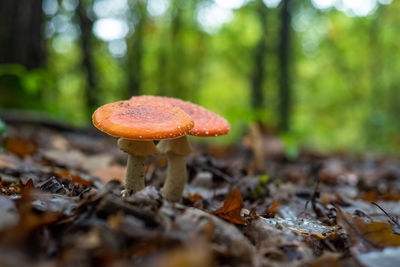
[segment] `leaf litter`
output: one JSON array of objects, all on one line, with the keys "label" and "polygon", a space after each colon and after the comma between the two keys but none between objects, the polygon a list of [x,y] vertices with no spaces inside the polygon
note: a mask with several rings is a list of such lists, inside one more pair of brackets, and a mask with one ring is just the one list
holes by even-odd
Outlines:
[{"label": "leaf litter", "polygon": [[396,266],[400,244],[398,217],[400,213],[400,166],[398,158],[390,158],[341,154],[324,155],[311,151],[301,151],[294,157],[287,157],[280,141],[260,127],[252,127],[244,142],[230,147],[198,145],[188,160],[188,181],[181,203],[169,203],[162,199],[159,190],[165,178],[166,161],[160,154],[148,159],[146,171],[147,188],[123,200],[120,195],[125,169],[125,155],[116,149],[115,139],[83,132],[63,131],[42,126],[8,125],[8,151],[0,153],[0,261],[2,266],[231,266],[329,266],[352,265],[374,266],[377,262],[385,266]]}]

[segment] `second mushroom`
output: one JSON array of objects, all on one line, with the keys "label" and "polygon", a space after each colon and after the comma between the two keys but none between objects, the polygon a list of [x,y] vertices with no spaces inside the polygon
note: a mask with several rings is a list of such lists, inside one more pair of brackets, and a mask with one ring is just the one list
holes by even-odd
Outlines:
[{"label": "second mushroom", "polygon": [[[164,198],[172,202],[180,201],[187,178],[186,162],[185,157],[192,151],[189,141],[185,135],[175,139],[163,140],[158,143],[157,148],[161,153],[166,154],[168,163],[167,177],[161,192]],[[180,100],[175,98],[155,96],[136,96],[131,98],[131,101],[138,102],[145,102],[145,103],[158,101],[158,102],[171,105],[180,108],[190,116],[194,122],[194,126],[188,133],[189,135],[207,137],[212,137],[229,134],[230,129],[230,125],[224,118],[200,106],[187,101]]]}]

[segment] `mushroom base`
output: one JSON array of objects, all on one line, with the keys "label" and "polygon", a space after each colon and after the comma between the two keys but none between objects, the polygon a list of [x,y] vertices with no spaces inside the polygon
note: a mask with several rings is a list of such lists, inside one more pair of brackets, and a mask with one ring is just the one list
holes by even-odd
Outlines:
[{"label": "mushroom base", "polygon": [[176,202],[180,200],[187,179],[187,175],[186,166],[185,156],[173,153],[174,152],[169,152],[165,155],[167,155],[168,167],[167,174],[167,178],[161,191],[162,196],[167,200],[172,202]]}]

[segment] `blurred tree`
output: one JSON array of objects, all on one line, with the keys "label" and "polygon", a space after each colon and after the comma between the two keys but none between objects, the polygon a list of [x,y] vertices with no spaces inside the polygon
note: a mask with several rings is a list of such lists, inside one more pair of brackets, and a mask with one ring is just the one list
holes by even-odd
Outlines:
[{"label": "blurred tree", "polygon": [[168,94],[168,88],[167,81],[168,79],[167,74],[168,74],[166,70],[168,65],[168,52],[164,42],[159,42],[158,56],[157,61],[158,66],[157,75],[157,82],[158,80],[157,86],[158,94],[163,96],[167,96]]},{"label": "blurred tree", "polygon": [[[400,28],[400,1],[372,1],[377,6],[356,6],[343,2],[340,10],[335,1],[322,7],[317,1],[303,0],[282,0],[276,9],[272,1],[258,0],[242,1],[243,5],[231,8],[221,1],[205,0],[135,0],[122,1],[104,0],[17,0],[2,0],[0,4],[0,64],[0,79],[0,107],[48,110],[64,118],[85,123],[88,117],[84,111],[104,102],[112,101],[142,93],[167,95],[195,101],[227,117],[232,124],[231,141],[240,136],[244,124],[257,119],[277,126],[283,131],[290,129],[294,143],[303,142],[327,149],[342,148],[368,148],[397,151],[399,147],[400,77],[396,70],[400,68],[399,44]],[[108,33],[115,33],[116,39],[102,38]],[[293,108],[294,93],[296,97],[296,113]],[[121,34],[129,25],[128,36]],[[96,20],[101,22],[92,30]],[[41,27],[46,39],[42,36]]]},{"label": "blurred tree", "polygon": [[171,0],[171,11],[170,45],[171,49],[170,66],[169,79],[170,77],[169,87],[170,91],[169,94],[176,97],[181,98],[185,98],[185,91],[183,78],[182,71],[184,64],[183,60],[185,59],[186,53],[182,38],[183,38],[183,27],[184,19],[182,15],[183,10],[182,9],[186,5],[180,0]]},{"label": "blurred tree", "polygon": [[85,88],[85,97],[87,110],[91,117],[91,115],[99,103],[98,98],[97,82],[96,75],[93,62],[94,60],[92,52],[93,42],[93,32],[92,34],[93,21],[89,17],[87,13],[88,8],[93,4],[91,0],[79,0],[79,3],[76,12],[79,21],[79,25],[81,30],[80,40],[82,55],[82,65],[85,70],[87,77],[87,82]]},{"label": "blurred tree", "polygon": [[42,31],[43,22],[42,1],[20,0],[21,1],[9,0],[0,1],[0,64],[5,64],[0,66],[0,107],[13,109],[17,108],[24,109],[38,109],[42,108],[41,94],[43,85],[42,83],[46,76],[43,70],[46,54]]},{"label": "blurred tree", "polygon": [[257,4],[254,6],[257,12],[257,16],[260,26],[261,31],[259,39],[254,51],[253,58],[253,68],[251,74],[251,105],[257,116],[256,120],[261,120],[258,116],[259,113],[264,107],[265,102],[263,88],[264,81],[266,80],[265,63],[267,52],[267,39],[268,35],[267,28],[267,8],[262,0],[257,0]]},{"label": "blurred tree", "polygon": [[282,131],[287,131],[290,126],[291,105],[292,97],[290,74],[290,68],[289,63],[290,59],[291,39],[291,0],[282,0],[280,18],[281,18],[280,41],[278,50],[279,56],[280,79],[279,80],[279,118],[280,116],[279,125],[279,129]]},{"label": "blurred tree", "polygon": [[138,0],[131,6],[133,15],[134,22],[134,32],[128,40],[128,47],[127,51],[128,55],[127,71],[128,75],[128,97],[141,94],[141,87],[143,72],[143,55],[144,51],[143,46],[145,35],[145,31],[148,20],[147,16],[148,16],[146,8],[147,4],[147,0]]},{"label": "blurred tree", "polygon": [[13,63],[22,65],[29,69],[42,67],[45,59],[45,54],[43,36],[41,31],[43,22],[42,1],[38,0],[33,1],[31,0],[2,0],[0,3],[0,64],[8,64]]}]

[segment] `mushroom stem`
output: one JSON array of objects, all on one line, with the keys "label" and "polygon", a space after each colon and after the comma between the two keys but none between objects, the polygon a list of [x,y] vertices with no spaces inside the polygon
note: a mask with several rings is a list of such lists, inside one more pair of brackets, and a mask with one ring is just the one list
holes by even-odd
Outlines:
[{"label": "mushroom stem", "polygon": [[165,140],[160,141],[157,147],[160,152],[166,154],[168,163],[167,177],[163,187],[161,191],[163,197],[167,200],[172,202],[176,202],[180,200],[187,178],[187,174],[185,157],[192,151],[186,135],[177,139]]},{"label": "mushroom stem", "polygon": [[177,154],[173,152],[169,152],[166,154],[168,163],[167,178],[165,182],[161,192],[164,198],[169,201],[176,202],[180,200],[187,178],[186,161],[185,156]]},{"label": "mushroom stem", "polygon": [[128,154],[127,167],[125,181],[125,187],[124,196],[130,195],[145,188],[144,177],[144,157]]},{"label": "mushroom stem", "polygon": [[157,149],[152,141],[139,141],[120,138],[118,141],[118,145],[120,149],[128,154],[127,168],[126,172],[125,185],[125,189],[122,193],[124,197],[128,196],[141,190],[145,188],[144,175],[144,160],[146,156],[150,156],[158,153]]}]

